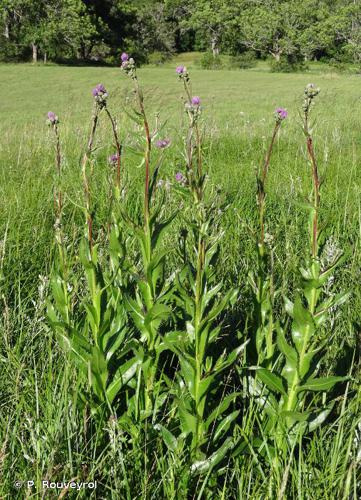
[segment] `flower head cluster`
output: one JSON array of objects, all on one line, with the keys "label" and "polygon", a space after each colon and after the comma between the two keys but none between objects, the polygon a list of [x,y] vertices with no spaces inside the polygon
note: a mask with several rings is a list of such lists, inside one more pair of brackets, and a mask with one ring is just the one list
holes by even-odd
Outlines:
[{"label": "flower head cluster", "polygon": [[121,70],[123,70],[126,74],[132,78],[134,78],[136,73],[136,70],[135,63],[134,59],[130,57],[127,53],[123,52],[121,55]]},{"label": "flower head cluster", "polygon": [[106,100],[108,96],[108,94],[103,84],[99,84],[92,90],[92,94],[96,102],[102,107],[106,105]]},{"label": "flower head cluster", "polygon": [[275,118],[277,123],[280,123],[287,118],[288,114],[287,110],[283,108],[280,107],[275,110]]},{"label": "flower head cluster", "polygon": [[316,87],[313,83],[309,83],[306,87],[305,90],[305,94],[307,97],[312,99],[318,95],[320,91],[320,89]]},{"label": "flower head cluster", "polygon": [[316,87],[313,83],[309,83],[306,87],[304,91],[304,96],[303,111],[306,113],[308,113],[310,109],[313,99],[320,93],[320,89]]},{"label": "flower head cluster", "polygon": [[187,102],[185,106],[186,106],[186,111],[187,111],[193,115],[195,116],[200,115],[201,109],[201,100],[199,96],[195,96],[191,98],[190,102]]},{"label": "flower head cluster", "polygon": [[47,114],[47,123],[49,126],[53,125],[53,126],[58,124],[59,122],[58,116],[55,113],[51,111],[50,110]]},{"label": "flower head cluster", "polygon": [[177,182],[184,185],[186,183],[186,179],[184,175],[180,172],[178,172],[175,174],[175,178],[176,182]]},{"label": "flower head cluster", "polygon": [[117,164],[119,156],[117,155],[119,154],[113,154],[108,157],[108,162],[111,166],[115,166]]},{"label": "flower head cluster", "polygon": [[166,138],[165,139],[161,139],[156,142],[156,147],[160,149],[164,149],[168,147],[170,144],[170,139]]},{"label": "flower head cluster", "polygon": [[179,79],[184,80],[187,82],[189,81],[189,74],[186,67],[182,65],[176,67],[176,72],[179,78]]}]

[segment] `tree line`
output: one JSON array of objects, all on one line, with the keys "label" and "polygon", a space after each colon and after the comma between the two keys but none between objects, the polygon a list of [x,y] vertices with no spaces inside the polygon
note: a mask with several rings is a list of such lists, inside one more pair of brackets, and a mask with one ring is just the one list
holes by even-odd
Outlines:
[{"label": "tree line", "polygon": [[282,59],[293,60],[333,59],[337,61],[361,63],[361,2],[356,0],[130,0],[0,0],[1,31],[0,38],[0,59],[22,61],[39,59],[59,61],[89,61],[113,64],[118,62],[120,50],[127,50],[137,56],[137,60],[146,62],[152,53],[162,54],[165,58],[177,52],[198,50],[203,51],[210,50],[215,57],[221,53],[235,55],[252,50],[257,57],[272,57],[276,62]]}]

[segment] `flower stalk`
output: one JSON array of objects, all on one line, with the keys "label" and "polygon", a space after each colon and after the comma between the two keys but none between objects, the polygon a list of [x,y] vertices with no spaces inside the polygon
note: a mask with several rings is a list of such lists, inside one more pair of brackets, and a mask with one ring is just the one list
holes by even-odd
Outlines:
[{"label": "flower stalk", "polygon": [[112,156],[112,163],[115,159],[116,167],[116,173],[115,182],[116,192],[118,197],[120,196],[121,186],[121,169],[122,147],[119,137],[117,128],[117,124],[115,120],[105,105],[105,111],[111,124],[114,140],[116,150],[116,154]]},{"label": "flower stalk", "polygon": [[272,274],[269,270],[270,260],[266,247],[265,236],[266,181],[269,170],[271,158],[277,135],[283,121],[287,118],[288,114],[284,108],[277,108],[275,112],[275,123],[270,143],[267,150],[263,166],[257,176],[257,202],[259,218],[259,232],[257,248],[258,264],[257,274],[256,278],[250,277],[251,285],[253,289],[256,313],[255,321],[256,325],[253,334],[253,341],[250,345],[250,352],[251,356],[257,364],[262,364],[269,365],[274,352],[274,344],[273,339],[274,325],[272,307],[273,309],[273,285]]}]

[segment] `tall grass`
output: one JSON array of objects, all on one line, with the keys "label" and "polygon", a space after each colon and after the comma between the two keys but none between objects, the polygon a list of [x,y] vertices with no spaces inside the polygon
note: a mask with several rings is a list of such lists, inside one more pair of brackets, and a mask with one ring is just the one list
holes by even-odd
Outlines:
[{"label": "tall grass", "polygon": [[[178,71],[186,93],[180,106],[179,133],[160,116],[153,117],[131,62],[122,66],[130,78],[125,111],[115,120],[115,103],[104,89],[94,95],[93,122],[76,137],[64,116],[40,136],[30,128],[20,142],[13,134],[3,146],[3,198],[2,289],[1,389],[2,393],[0,468],[2,495],[11,498],[28,494],[43,495],[41,481],[97,481],[97,490],[57,491],[74,497],[151,498],[357,498],[360,494],[360,414],[358,330],[359,294],[359,202],[357,162],[358,145],[353,132],[346,136],[337,122],[316,124],[311,131],[308,116],[300,129],[298,115],[291,112],[281,129],[276,115],[276,132],[272,137],[273,117],[255,125],[242,118],[226,135],[211,120],[206,125],[207,99],[196,100],[197,77],[191,88],[187,70]],[[34,486],[15,488],[15,481],[34,481]],[[118,161],[108,164],[108,157],[116,152]],[[334,267],[342,249],[344,257],[338,268]],[[322,97],[313,115],[323,106]],[[351,292],[345,301],[340,292]]]}]

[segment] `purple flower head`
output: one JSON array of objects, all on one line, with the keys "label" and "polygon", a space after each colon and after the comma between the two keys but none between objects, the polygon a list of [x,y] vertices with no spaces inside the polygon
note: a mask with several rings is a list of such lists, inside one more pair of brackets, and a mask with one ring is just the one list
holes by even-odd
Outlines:
[{"label": "purple flower head", "polygon": [[96,97],[101,97],[108,93],[107,92],[103,84],[98,84],[92,91],[93,96]]},{"label": "purple flower head", "polygon": [[108,161],[110,165],[114,165],[117,164],[118,160],[118,154],[113,154],[109,156]]},{"label": "purple flower head", "polygon": [[197,106],[199,106],[201,102],[200,97],[196,96],[195,96],[193,97],[192,97],[191,101],[192,105]]},{"label": "purple flower head", "polygon": [[127,53],[125,52],[124,51],[121,55],[121,60],[123,63],[129,60],[129,57]]},{"label": "purple flower head", "polygon": [[287,118],[288,114],[287,110],[283,108],[277,108],[275,112],[277,117],[278,114],[278,118],[281,120],[283,120]]},{"label": "purple flower head", "polygon": [[176,172],[175,179],[177,182],[181,182],[185,180],[185,179],[182,173],[180,172],[178,172],[177,174]]},{"label": "purple flower head", "polygon": [[176,68],[176,73],[179,75],[183,75],[181,74],[185,73],[186,69],[184,66],[181,65]]},{"label": "purple flower head", "polygon": [[47,114],[48,123],[54,125],[58,123],[59,122],[58,117],[54,112],[50,111]]},{"label": "purple flower head", "polygon": [[162,149],[163,149],[169,146],[170,144],[170,139],[161,139],[156,142],[156,147]]}]

